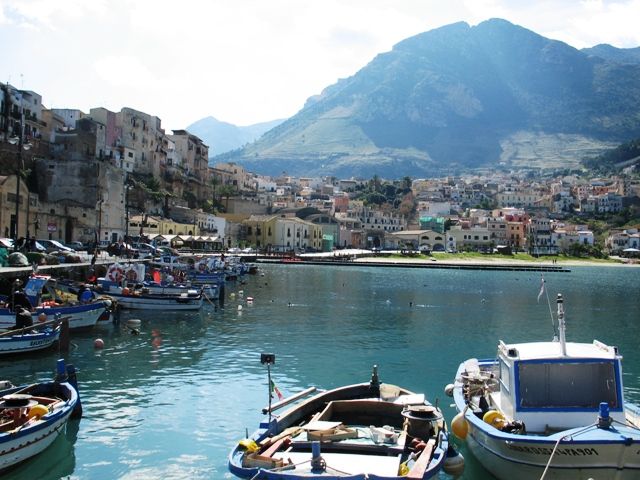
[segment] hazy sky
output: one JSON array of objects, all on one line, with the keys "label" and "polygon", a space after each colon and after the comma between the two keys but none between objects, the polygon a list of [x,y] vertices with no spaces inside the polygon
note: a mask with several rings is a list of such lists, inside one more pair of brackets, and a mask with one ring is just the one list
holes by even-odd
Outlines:
[{"label": "hazy sky", "polygon": [[291,116],[303,107],[305,100],[341,78],[351,76],[374,58],[405,38],[452,22],[465,21],[473,25],[496,16],[579,48],[605,43],[620,47],[640,46],[640,0],[535,0],[103,0],[0,0],[0,81],[42,94],[45,107],[89,109],[100,105],[116,112],[126,106],[160,117],[165,130],[179,129],[207,115],[241,126]]}]

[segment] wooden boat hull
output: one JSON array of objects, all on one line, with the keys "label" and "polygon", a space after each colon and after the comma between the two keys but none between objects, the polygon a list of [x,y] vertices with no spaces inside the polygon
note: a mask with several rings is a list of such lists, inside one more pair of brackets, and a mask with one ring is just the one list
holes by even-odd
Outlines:
[{"label": "wooden boat hull", "polygon": [[[462,390],[462,385],[456,384],[452,392],[457,410],[464,413],[468,429],[466,440],[468,447],[484,467],[500,480],[512,480],[515,473],[518,479],[529,480],[536,480],[540,479],[551,456],[553,457],[545,478],[560,480],[580,480],[590,478],[602,480],[640,479],[640,429],[615,423],[609,428],[598,428],[596,424],[598,412],[593,413],[593,424],[545,435],[508,433],[497,429],[482,420],[467,406]],[[629,406],[628,416],[638,416],[640,410],[633,406]],[[460,378],[464,368],[464,362],[458,371],[456,378]]]},{"label": "wooden boat hull", "polygon": [[[362,383],[320,393],[288,409],[280,415],[265,419],[250,439],[257,443],[272,442],[270,449],[250,459],[240,444],[229,455],[228,469],[238,477],[255,479],[288,480],[315,478],[330,478],[371,480],[408,478],[400,475],[401,464],[408,454],[402,442],[392,443],[374,443],[361,431],[368,431],[370,436],[378,425],[389,425],[401,431],[403,419],[401,413],[404,407],[371,395],[370,383]],[[307,433],[299,433],[301,423],[305,423],[313,417],[314,421],[341,417],[344,426],[329,434],[331,439],[322,441],[320,449],[326,467],[323,471],[314,470],[311,465],[313,437],[309,437]],[[442,422],[430,442],[433,449],[422,461],[421,474],[410,478],[431,478],[442,469],[447,455],[448,443],[447,433]],[[282,439],[275,441],[278,437],[294,435],[292,431],[296,433],[286,450],[271,451]],[[381,389],[394,389],[402,395],[416,395],[399,387],[382,384]],[[258,466],[265,454],[276,463],[275,467]],[[409,468],[419,461],[420,456],[416,462],[409,461]],[[356,430],[357,439],[353,440],[353,430]],[[424,405],[424,396],[420,395],[421,399]]]},{"label": "wooden boat hull", "polygon": [[0,397],[18,392],[28,391],[34,398],[48,396],[58,398],[59,402],[50,405],[47,413],[35,421],[30,421],[16,428],[3,426],[0,432],[0,471],[4,470],[31,458],[46,449],[64,429],[69,419],[76,414],[79,403],[79,396],[72,383],[51,381],[30,386],[15,387],[0,391]]},{"label": "wooden boat hull", "polygon": [[60,327],[53,329],[49,329],[45,331],[33,333],[26,333],[0,337],[0,355],[10,355],[30,352],[42,350],[49,348],[59,339],[60,333]]}]

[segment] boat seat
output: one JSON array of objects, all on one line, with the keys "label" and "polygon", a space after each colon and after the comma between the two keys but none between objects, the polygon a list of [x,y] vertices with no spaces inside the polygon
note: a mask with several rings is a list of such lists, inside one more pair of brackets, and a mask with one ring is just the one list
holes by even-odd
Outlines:
[{"label": "boat seat", "polygon": [[403,425],[403,420],[402,413],[404,406],[400,404],[389,403],[376,400],[337,400],[329,402],[325,408],[317,419],[321,421],[340,422],[345,425],[374,425],[380,427],[388,425],[401,429]]}]

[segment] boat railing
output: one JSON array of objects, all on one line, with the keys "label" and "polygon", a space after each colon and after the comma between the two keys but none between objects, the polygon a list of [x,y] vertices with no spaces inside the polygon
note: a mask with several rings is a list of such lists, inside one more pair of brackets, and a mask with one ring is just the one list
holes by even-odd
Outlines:
[{"label": "boat railing", "polygon": [[282,400],[271,405],[271,409],[268,407],[263,408],[262,411],[263,414],[267,414],[270,410],[272,412],[292,403],[296,401],[309,395],[317,390],[317,387],[310,387],[300,392]]},{"label": "boat railing", "polygon": [[69,316],[57,318],[43,322],[39,322],[30,326],[19,328],[21,329],[11,329],[4,331],[0,332],[0,337],[16,335],[21,335],[27,332],[34,330],[38,330],[43,327],[51,325],[55,325],[60,324],[64,321],[68,321],[72,318]]}]

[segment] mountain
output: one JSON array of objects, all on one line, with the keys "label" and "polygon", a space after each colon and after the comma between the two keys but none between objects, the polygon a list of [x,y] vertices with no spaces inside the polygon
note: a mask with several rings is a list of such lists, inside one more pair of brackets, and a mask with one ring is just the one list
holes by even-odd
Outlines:
[{"label": "mountain", "polygon": [[245,126],[238,126],[225,122],[220,121],[211,116],[199,120],[188,126],[187,130],[202,139],[205,144],[209,146],[209,153],[211,156],[237,149],[257,139],[267,131],[283,122],[283,120],[276,120]]},{"label": "mountain", "polygon": [[578,166],[582,156],[592,156],[640,134],[640,65],[625,64],[603,59],[500,19],[492,19],[473,27],[460,22],[411,37],[395,45],[391,51],[380,54],[354,75],[326,88],[320,95],[310,98],[301,111],[240,150],[221,155],[217,160],[238,162],[253,171],[268,174],[359,176],[369,177],[376,173],[384,177],[423,176],[458,172],[465,169],[498,165],[535,167]]},{"label": "mountain", "polygon": [[640,138],[636,138],[613,149],[609,150],[594,158],[588,158],[583,160],[583,164],[588,168],[595,171],[607,174],[612,172],[621,170],[636,165],[640,165]]},{"label": "mountain", "polygon": [[619,63],[640,64],[640,47],[623,49],[614,47],[607,44],[600,44],[593,47],[581,49],[581,52],[614,62]]}]

